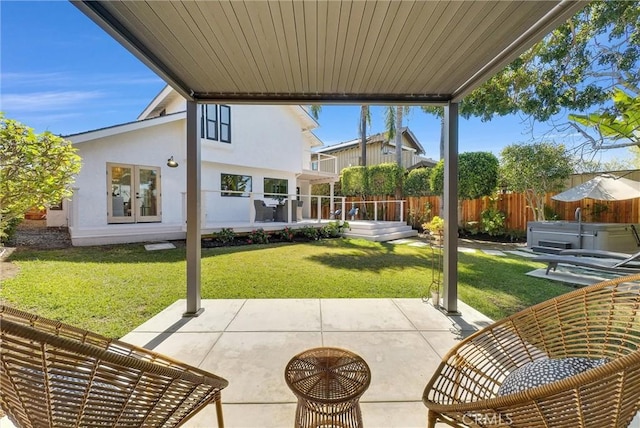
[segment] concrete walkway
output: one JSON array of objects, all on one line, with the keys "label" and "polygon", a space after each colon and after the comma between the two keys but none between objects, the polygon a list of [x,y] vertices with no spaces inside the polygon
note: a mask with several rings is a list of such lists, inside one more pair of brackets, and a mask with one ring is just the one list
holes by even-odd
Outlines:
[{"label": "concrete walkway", "polygon": [[[462,316],[447,317],[430,304],[417,299],[239,299],[235,300],[203,300],[204,313],[196,318],[181,318],[187,304],[184,300],[178,301],[124,337],[124,341],[146,347],[227,378],[229,385],[222,394],[225,423],[229,428],[252,427],[288,427],[293,425],[296,403],[295,397],[285,384],[283,375],[286,364],[297,353],[317,346],[334,346],[346,348],[362,356],[370,366],[372,373],[371,385],[361,399],[364,425],[369,428],[410,427],[425,427],[427,410],[421,401],[423,389],[445,353],[461,339],[492,321],[460,301],[459,306]],[[215,412],[213,406],[209,406],[188,423],[189,427],[215,427]]]}]

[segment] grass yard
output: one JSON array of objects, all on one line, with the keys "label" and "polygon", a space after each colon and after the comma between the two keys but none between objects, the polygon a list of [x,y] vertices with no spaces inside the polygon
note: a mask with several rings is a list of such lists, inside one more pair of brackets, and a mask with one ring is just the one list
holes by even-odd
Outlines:
[{"label": "grass yard", "polygon": [[[0,296],[6,304],[98,332],[111,337],[120,337],[186,294],[185,248],[147,252],[142,244],[98,247],[79,247],[57,250],[19,250],[8,259],[20,269],[16,277],[3,280]],[[397,297],[420,298],[427,295],[432,279],[433,254],[431,248],[368,242],[363,240],[336,239],[308,243],[278,244],[202,249],[202,298],[356,298]],[[542,265],[516,256],[498,257],[477,253],[459,253],[459,298],[495,320],[531,305],[572,290],[566,286],[542,279],[527,277],[525,273]]]}]

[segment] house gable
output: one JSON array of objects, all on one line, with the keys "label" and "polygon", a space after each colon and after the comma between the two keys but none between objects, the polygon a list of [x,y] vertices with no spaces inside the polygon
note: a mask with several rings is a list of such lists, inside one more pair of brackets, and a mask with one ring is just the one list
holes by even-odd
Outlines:
[{"label": "house gable", "polygon": [[[395,140],[389,141],[385,132],[371,135],[367,137],[367,165],[374,165],[384,163],[396,163],[395,144]],[[360,165],[361,154],[360,143],[360,139],[355,139],[349,141],[317,149],[316,152],[320,153],[334,155],[337,159],[338,172],[347,167]],[[422,156],[424,153],[424,149],[415,136],[407,127],[402,129],[402,137],[403,149],[402,162],[403,166],[408,168],[418,163],[426,160],[428,163],[435,162]]]}]

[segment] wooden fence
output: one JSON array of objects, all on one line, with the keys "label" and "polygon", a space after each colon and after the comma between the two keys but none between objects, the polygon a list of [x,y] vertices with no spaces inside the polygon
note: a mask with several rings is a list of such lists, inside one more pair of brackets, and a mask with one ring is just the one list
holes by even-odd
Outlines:
[{"label": "wooden fence", "polygon": [[[561,202],[550,199],[555,193],[548,193],[545,197],[545,203],[549,208],[549,214],[555,214],[554,219],[563,220],[574,220],[576,208],[580,207],[582,211],[582,221],[587,222],[620,223],[640,223],[640,199],[634,199],[623,201],[600,201],[587,198],[577,202]],[[524,194],[518,193],[506,193],[498,196],[497,200],[495,200],[496,208],[506,214],[506,230],[526,231],[527,222],[533,220],[533,214],[526,201]],[[417,198],[413,197],[407,198],[405,217],[409,220],[430,218],[435,215],[441,215],[439,209],[439,198],[434,196]],[[488,197],[478,199],[462,201],[461,223],[480,222],[482,211],[490,207],[491,202]],[[417,228],[418,223],[409,221]],[[426,211],[430,205],[431,213]]]}]

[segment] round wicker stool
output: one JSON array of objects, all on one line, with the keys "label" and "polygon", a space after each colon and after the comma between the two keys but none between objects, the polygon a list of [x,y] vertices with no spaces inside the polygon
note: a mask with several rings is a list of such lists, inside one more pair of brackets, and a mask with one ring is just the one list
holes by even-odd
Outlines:
[{"label": "round wicker stool", "polygon": [[323,347],[307,350],[295,356],[290,360],[285,369],[285,379],[288,386],[298,398],[298,403],[295,419],[295,428],[342,427],[363,427],[362,418],[358,400],[369,386],[371,377],[370,369],[365,361],[359,356],[349,351],[337,348]]}]

